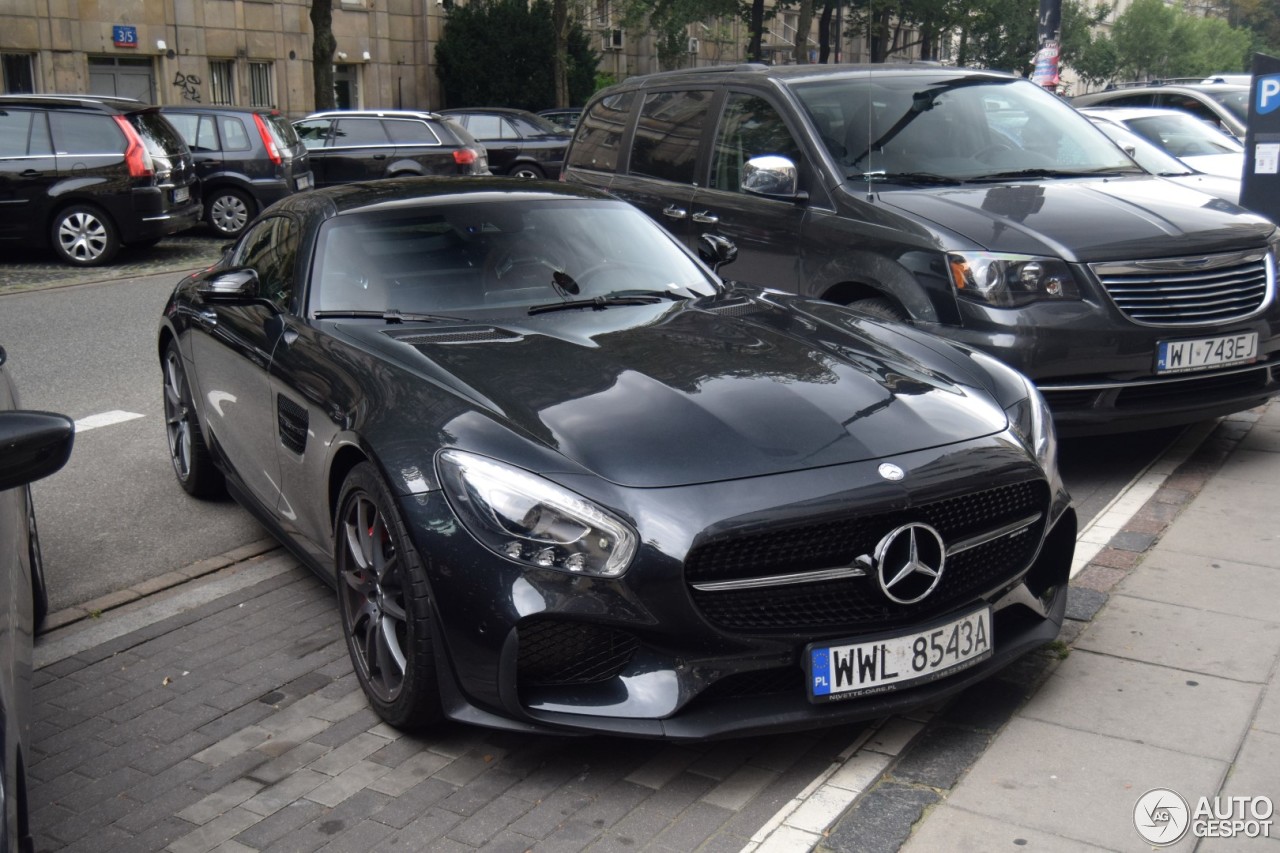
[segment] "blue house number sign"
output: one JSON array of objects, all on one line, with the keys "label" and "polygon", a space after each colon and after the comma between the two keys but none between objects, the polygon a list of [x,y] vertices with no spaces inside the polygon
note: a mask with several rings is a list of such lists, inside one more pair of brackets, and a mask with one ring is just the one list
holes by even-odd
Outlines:
[{"label": "blue house number sign", "polygon": [[134,26],[122,25],[113,25],[113,44],[117,47],[136,48],[138,44],[137,33],[137,28]]}]

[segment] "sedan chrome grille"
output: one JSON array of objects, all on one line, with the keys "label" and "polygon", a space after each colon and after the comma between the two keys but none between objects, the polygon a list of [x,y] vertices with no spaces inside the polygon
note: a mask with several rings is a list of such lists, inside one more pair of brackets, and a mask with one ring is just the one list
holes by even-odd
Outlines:
[{"label": "sedan chrome grille", "polygon": [[1252,316],[1268,305],[1273,297],[1276,270],[1268,252],[1258,249],[1217,255],[1111,263],[1097,263],[1089,265],[1117,307],[1130,319],[1139,324],[1153,326],[1192,326],[1225,323]]}]

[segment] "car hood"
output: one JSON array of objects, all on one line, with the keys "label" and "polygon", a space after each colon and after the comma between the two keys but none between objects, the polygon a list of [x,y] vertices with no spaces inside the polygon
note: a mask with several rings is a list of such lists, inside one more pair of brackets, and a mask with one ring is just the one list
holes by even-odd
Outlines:
[{"label": "car hood", "polygon": [[1241,180],[1244,169],[1244,153],[1227,153],[1186,156],[1179,158],[1185,163],[1192,168],[1202,173]]},{"label": "car hood", "polygon": [[956,349],[901,334],[850,312],[839,313],[848,329],[763,300],[738,298],[556,312],[483,326],[421,327],[387,331],[360,329],[410,370],[453,388],[513,430],[533,438],[608,481],[634,487],[670,486],[762,475],[884,457],[991,434],[1006,428],[1005,413],[984,389],[990,377]]},{"label": "car hood", "polygon": [[1237,178],[1229,178],[1216,175],[1193,173],[1183,175],[1165,176],[1165,178],[1184,187],[1196,190],[1238,204],[1241,190],[1241,180]]},{"label": "car hood", "polygon": [[955,187],[888,190],[878,196],[884,203],[927,219],[992,251],[1058,256],[1068,261],[1095,262],[1222,252],[1262,246],[1275,226],[1264,219],[1218,199],[1153,177],[1140,176],[1121,178],[1064,179]]}]

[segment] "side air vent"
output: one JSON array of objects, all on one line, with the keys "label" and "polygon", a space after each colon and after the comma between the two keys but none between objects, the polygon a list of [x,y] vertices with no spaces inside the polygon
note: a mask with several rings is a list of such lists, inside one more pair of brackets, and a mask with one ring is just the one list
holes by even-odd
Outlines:
[{"label": "side air vent", "polygon": [[308,414],[305,408],[281,394],[277,398],[277,409],[279,433],[281,442],[286,448],[299,455],[303,454],[305,449],[308,431]]}]

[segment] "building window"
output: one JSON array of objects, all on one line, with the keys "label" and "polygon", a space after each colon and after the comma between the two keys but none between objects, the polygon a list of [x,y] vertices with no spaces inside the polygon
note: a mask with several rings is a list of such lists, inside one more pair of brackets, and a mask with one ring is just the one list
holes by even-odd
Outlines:
[{"label": "building window", "polygon": [[14,94],[27,94],[35,92],[34,77],[34,57],[29,54],[11,54],[7,53],[1,55],[0,65],[3,75],[3,92]]},{"label": "building window", "polygon": [[265,62],[249,62],[249,70],[251,106],[258,107],[270,107],[274,105],[274,99],[272,95],[272,64]]},{"label": "building window", "polygon": [[210,60],[209,86],[210,104],[215,105],[230,105],[234,104],[233,76],[234,60]]}]

